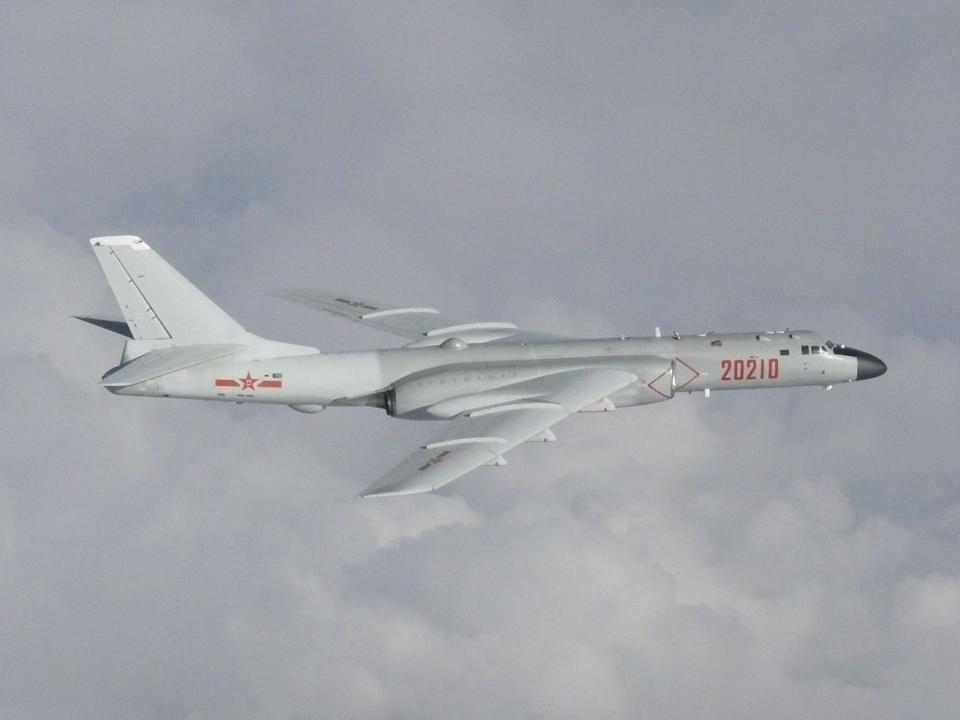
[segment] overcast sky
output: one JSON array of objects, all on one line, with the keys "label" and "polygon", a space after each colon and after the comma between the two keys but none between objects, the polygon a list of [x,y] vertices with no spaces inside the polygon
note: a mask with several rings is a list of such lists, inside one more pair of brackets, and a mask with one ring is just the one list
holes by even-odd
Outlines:
[{"label": "overcast sky", "polygon": [[[960,480],[958,473],[960,330],[960,10],[955,2],[748,3],[616,2],[565,3],[5,2],[0,7],[0,356],[5,376],[0,447],[0,718],[211,718],[953,718],[960,714]],[[662,405],[573,418],[557,427],[558,444],[518,448],[505,469],[478,471],[441,494],[363,502],[354,495],[435,430],[363,408],[307,416],[276,408],[113,397],[96,385],[122,349],[119,338],[69,319],[74,312],[117,312],[86,238],[139,234],[254,333],[329,349],[389,347],[398,341],[270,298],[273,288],[330,286],[549,331],[595,335],[809,326],[882,357],[891,369],[882,379],[843,387],[681,397]]]}]

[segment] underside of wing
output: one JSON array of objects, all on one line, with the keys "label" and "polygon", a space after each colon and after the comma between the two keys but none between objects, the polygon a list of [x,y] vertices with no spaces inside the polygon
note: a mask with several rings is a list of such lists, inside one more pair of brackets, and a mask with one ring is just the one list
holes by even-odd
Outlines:
[{"label": "underside of wing", "polygon": [[361,497],[402,495],[426,492],[438,489],[480,466],[497,462],[505,452],[526,440],[536,437],[564,418],[589,406],[637,380],[637,376],[626,371],[606,368],[595,368],[559,373],[549,377],[552,391],[546,394],[540,393],[535,401],[511,403],[482,408],[462,415],[449,422],[444,429],[362,493]]},{"label": "underside of wing", "polygon": [[485,321],[471,322],[450,318],[432,307],[394,305],[345,293],[336,293],[314,289],[277,290],[273,295],[314,309],[320,310],[365,326],[413,340],[410,347],[426,347],[438,345],[451,338],[458,338],[469,344],[493,342],[520,342],[563,339],[562,336],[520,330],[514,323]]}]

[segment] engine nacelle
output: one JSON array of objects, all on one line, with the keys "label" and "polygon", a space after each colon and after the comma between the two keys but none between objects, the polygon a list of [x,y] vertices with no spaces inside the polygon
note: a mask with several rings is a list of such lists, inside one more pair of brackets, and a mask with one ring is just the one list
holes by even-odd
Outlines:
[{"label": "engine nacelle", "polygon": [[627,371],[637,375],[637,382],[611,395],[609,400],[617,407],[649,404],[671,399],[674,393],[674,368],[671,359],[655,356],[635,356],[584,360],[576,358],[513,364],[494,364],[443,369],[403,380],[385,393],[384,404],[388,415],[413,419],[446,419],[475,408],[529,400],[548,401],[551,389],[550,376],[593,368],[613,368]]},{"label": "engine nacelle", "polygon": [[[407,379],[398,383],[384,394],[386,410],[389,416],[433,420],[454,416],[456,411],[449,415],[431,413],[430,408],[453,398],[464,398],[466,402],[464,409],[519,400],[529,396],[529,391],[522,388],[522,383],[541,377],[545,372],[535,363],[519,363],[515,365],[495,364],[476,366],[463,366],[447,369],[442,369]],[[469,398],[475,398],[481,394],[483,398],[470,403]]]},{"label": "engine nacelle", "polygon": [[674,362],[666,358],[651,357],[646,358],[630,371],[637,373],[639,378],[637,382],[612,394],[610,399],[616,407],[624,407],[651,404],[668,400],[673,398],[675,385]]}]

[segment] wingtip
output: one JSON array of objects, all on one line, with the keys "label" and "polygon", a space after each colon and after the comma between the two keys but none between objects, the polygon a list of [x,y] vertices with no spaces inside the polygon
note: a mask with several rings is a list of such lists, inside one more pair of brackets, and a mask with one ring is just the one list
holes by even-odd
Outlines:
[{"label": "wingtip", "polygon": [[149,246],[140,237],[131,235],[119,235],[115,236],[102,236],[89,239],[91,246],[137,246],[143,249],[149,249]]},{"label": "wingtip", "polygon": [[408,488],[399,490],[365,491],[356,496],[361,499],[371,498],[392,497],[396,497],[422,494],[434,492],[436,488]]}]

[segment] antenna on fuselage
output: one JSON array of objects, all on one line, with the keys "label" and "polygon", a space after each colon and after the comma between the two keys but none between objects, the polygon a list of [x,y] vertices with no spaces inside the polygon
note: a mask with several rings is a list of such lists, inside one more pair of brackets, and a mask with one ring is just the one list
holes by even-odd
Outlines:
[{"label": "antenna on fuselage", "polygon": [[660,338],[661,336],[661,330],[659,326],[655,327],[655,336],[656,338]]}]

